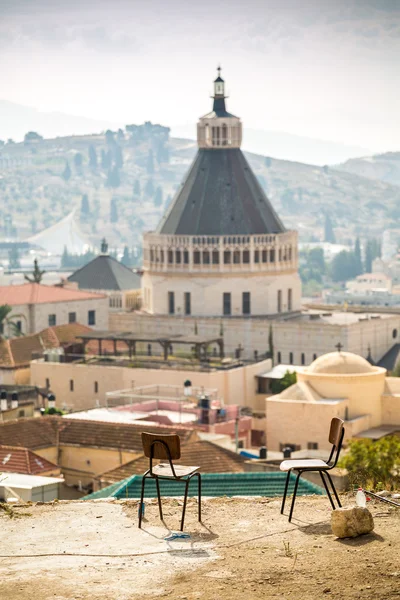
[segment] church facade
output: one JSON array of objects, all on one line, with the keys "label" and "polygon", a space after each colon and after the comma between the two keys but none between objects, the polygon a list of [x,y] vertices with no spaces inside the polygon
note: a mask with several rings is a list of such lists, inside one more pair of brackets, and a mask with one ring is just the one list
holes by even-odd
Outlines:
[{"label": "church facade", "polygon": [[143,308],[148,314],[158,315],[210,317],[269,316],[299,312],[301,299],[301,284],[298,271],[297,232],[286,230],[241,151],[242,131],[241,120],[226,110],[225,83],[219,74],[214,83],[213,110],[199,120],[197,127],[198,152],[182,185],[156,231],[144,235],[144,272],[142,280]]}]

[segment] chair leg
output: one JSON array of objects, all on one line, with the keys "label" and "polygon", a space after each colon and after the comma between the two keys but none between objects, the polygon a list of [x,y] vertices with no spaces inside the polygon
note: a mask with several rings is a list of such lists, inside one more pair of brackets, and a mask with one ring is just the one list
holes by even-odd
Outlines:
[{"label": "chair leg", "polygon": [[201,522],[201,475],[200,473],[196,473],[196,474],[198,478],[198,521]]},{"label": "chair leg", "polygon": [[302,471],[299,471],[296,479],[294,488],[291,506],[289,517],[289,522],[291,522],[293,512],[298,486],[299,481]]},{"label": "chair leg", "polygon": [[139,507],[139,523],[138,527],[141,528],[142,519],[144,503],[144,499],[145,483],[146,478],[147,477],[143,476],[142,481],[141,491],[141,495]]},{"label": "chair leg", "polygon": [[181,526],[180,530],[183,531],[184,523],[186,508],[187,499],[189,483],[190,480],[188,478],[185,483],[185,492],[183,508],[181,522]]},{"label": "chair leg", "polygon": [[322,471],[319,471],[320,475],[321,478],[327,494],[333,510],[335,510],[335,506],[332,498],[327,485],[324,477]]},{"label": "chair leg", "polygon": [[335,487],[332,480],[330,475],[329,472],[326,472],[326,474],[330,483],[331,487],[333,491],[337,502],[339,507],[341,508],[342,506],[338,495]]},{"label": "chair leg", "polygon": [[291,473],[290,469],[287,474],[285,485],[284,493],[282,501],[281,510],[281,514],[283,514],[287,495],[288,487]]},{"label": "chair leg", "polygon": [[155,479],[156,480],[156,484],[158,500],[159,511],[160,515],[160,519],[163,520],[163,514],[162,510],[161,497],[160,491],[159,480],[157,476]]}]

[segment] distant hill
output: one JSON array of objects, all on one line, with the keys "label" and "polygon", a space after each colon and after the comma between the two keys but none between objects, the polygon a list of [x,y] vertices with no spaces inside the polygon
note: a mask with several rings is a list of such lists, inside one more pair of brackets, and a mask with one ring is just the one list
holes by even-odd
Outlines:
[{"label": "distant hill", "polygon": [[[26,239],[59,221],[75,209],[80,228],[93,245],[98,246],[102,237],[106,236],[111,246],[141,248],[143,231],[153,230],[179,188],[197,150],[197,144],[191,140],[169,137],[169,128],[148,123],[106,136],[104,133],[81,136],[70,136],[33,141],[29,143],[7,144],[0,149],[0,197],[4,207],[0,215],[0,237]],[[326,214],[330,215],[338,243],[353,243],[356,235],[380,237],[384,228],[396,226],[400,218],[400,187],[328,166],[319,166],[272,158],[253,153],[245,153],[259,181],[287,227],[298,230],[301,241],[323,241]]]},{"label": "distant hill", "polygon": [[336,167],[340,170],[366,177],[370,179],[377,180],[400,186],[400,152],[390,152],[371,156],[367,156],[359,158],[353,158]]},{"label": "distant hill", "polygon": [[33,130],[39,133],[46,138],[53,138],[59,136],[64,136],[88,134],[94,131],[100,131],[108,129],[116,129],[122,125],[106,121],[98,120],[56,112],[44,112],[28,106],[25,106],[4,100],[0,100],[0,139],[4,141],[10,138],[16,141],[21,141],[26,133]]},{"label": "distant hill", "polygon": [[[341,163],[351,158],[372,154],[372,151],[365,148],[336,143],[331,141],[314,139],[277,131],[266,131],[245,128],[244,134],[243,149],[247,151],[270,156],[285,160],[299,161],[304,163],[320,165]],[[106,120],[98,120],[56,112],[48,112],[0,99],[0,140],[6,141],[9,137],[15,141],[22,141],[28,131],[36,131],[46,138],[89,134],[95,131],[115,130],[126,125],[121,122],[110,122]],[[172,128],[172,135],[176,137],[194,139],[195,133],[195,123],[190,125]]]},{"label": "distant hill", "polygon": [[[314,139],[279,131],[268,131],[251,129],[246,127],[243,133],[243,141],[242,148],[246,151],[278,158],[283,160],[287,160],[322,166],[340,163],[354,157],[372,154],[370,150],[357,146],[352,146],[325,140]],[[189,125],[185,126],[171,127],[172,136],[194,139],[195,133],[195,126]]]}]

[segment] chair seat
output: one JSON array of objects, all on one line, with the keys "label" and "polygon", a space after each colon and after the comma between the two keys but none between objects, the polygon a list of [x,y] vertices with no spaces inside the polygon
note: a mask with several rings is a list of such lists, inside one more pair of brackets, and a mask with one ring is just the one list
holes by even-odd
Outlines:
[{"label": "chair seat", "polygon": [[324,461],[319,459],[297,459],[292,460],[287,460],[283,461],[280,465],[280,471],[288,471],[292,469],[330,469],[329,465]]},{"label": "chair seat", "polygon": [[[168,463],[161,463],[153,467],[152,471],[154,475],[161,477],[169,477],[174,478],[174,475],[170,466]],[[201,467],[197,466],[186,466],[182,465],[174,464],[175,476],[179,478],[183,477],[188,476],[197,471]]]}]

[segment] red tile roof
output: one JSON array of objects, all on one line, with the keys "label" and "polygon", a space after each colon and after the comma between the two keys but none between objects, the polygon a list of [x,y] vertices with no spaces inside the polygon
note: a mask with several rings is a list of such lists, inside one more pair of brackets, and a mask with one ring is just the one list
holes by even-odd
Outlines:
[{"label": "red tile roof", "polygon": [[[181,459],[175,463],[178,464],[199,466],[202,473],[226,473],[243,472],[244,468],[245,458],[239,455],[234,452],[207,441],[199,441],[188,444],[181,445]],[[96,478],[105,485],[108,485],[136,474],[143,474],[149,467],[149,459],[143,455],[135,459],[124,464],[119,467],[106,472]]]},{"label": "red tile roof", "polygon": [[28,283],[20,285],[0,286],[0,305],[7,304],[11,306],[29,304],[35,304],[63,302],[105,298],[105,295],[68,288],[31,283]]},{"label": "red tile roof", "polygon": [[89,327],[76,323],[61,325],[48,328],[36,334],[5,340],[0,340],[0,366],[5,367],[19,367],[28,366],[32,358],[32,353],[42,353],[45,349],[57,348],[72,343],[80,343],[79,336],[87,332],[93,330]]},{"label": "red tile roof", "polygon": [[58,466],[28,449],[15,446],[0,445],[0,472],[8,472],[26,474],[39,475],[59,468]]},{"label": "red tile roof", "polygon": [[181,436],[182,442],[197,441],[197,433],[190,429],[179,427],[160,427],[132,424],[111,423],[82,420],[51,416],[38,418],[34,417],[7,421],[0,423],[0,444],[26,447],[33,450],[41,448],[55,446],[58,432],[60,445],[69,445],[123,449],[138,452],[142,452],[141,433],[144,430],[157,433],[172,433],[177,432]]}]

